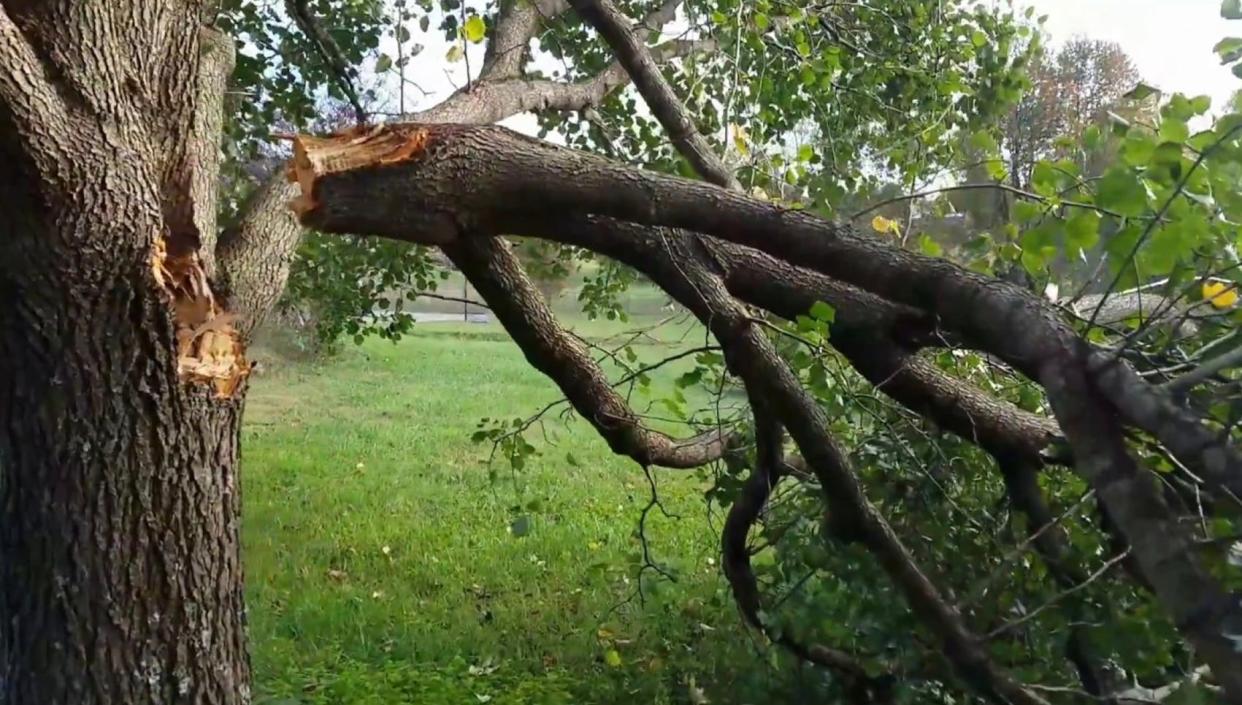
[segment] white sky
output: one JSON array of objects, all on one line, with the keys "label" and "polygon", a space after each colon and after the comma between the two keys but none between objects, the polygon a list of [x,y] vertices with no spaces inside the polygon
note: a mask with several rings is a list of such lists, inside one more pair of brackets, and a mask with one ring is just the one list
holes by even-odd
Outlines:
[{"label": "white sky", "polygon": [[1046,28],[1054,44],[1077,35],[1117,42],[1131,56],[1144,79],[1167,93],[1180,92],[1191,96],[1208,95],[1212,97],[1214,111],[1224,107],[1233,92],[1242,87],[1242,80],[1234,76],[1229,68],[1221,65],[1211,48],[1221,39],[1229,35],[1242,36],[1242,21],[1227,21],[1220,16],[1220,0],[1025,0],[1048,18]]}]

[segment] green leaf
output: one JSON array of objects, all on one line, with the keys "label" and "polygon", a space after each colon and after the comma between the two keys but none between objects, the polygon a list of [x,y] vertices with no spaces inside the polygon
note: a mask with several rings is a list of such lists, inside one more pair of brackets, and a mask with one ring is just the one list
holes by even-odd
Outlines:
[{"label": "green leaf", "polygon": [[1023,266],[1032,274],[1040,274],[1057,255],[1059,250],[1058,246],[1063,226],[1062,221],[1055,219],[1049,219],[1037,227],[1025,232],[1020,239],[1022,254],[1021,258]]},{"label": "green leaf", "polygon": [[971,137],[970,143],[974,148],[987,153],[995,153],[999,148],[995,138],[988,130],[981,130],[974,133]]},{"label": "green leaf", "polygon": [[943,255],[943,250],[942,246],[927,234],[921,234],[918,242],[920,250],[925,254],[932,257],[939,257]]},{"label": "green leaf", "polygon": [[466,39],[473,43],[478,43],[482,41],[486,34],[486,25],[482,17],[475,15],[471,15],[464,24],[463,32]]},{"label": "green leaf", "polygon": [[392,59],[388,54],[381,53],[378,58],[374,69],[376,73],[383,73],[389,70],[392,66]]},{"label": "green leaf", "polygon": [[1160,90],[1146,83],[1140,83],[1122,97],[1128,99],[1141,101],[1151,96],[1161,94]]},{"label": "green leaf", "polygon": [[529,515],[523,515],[511,523],[509,528],[512,535],[516,537],[524,537],[530,533],[533,523]]},{"label": "green leaf", "polygon": [[983,48],[987,43],[987,36],[982,30],[976,30],[972,33],[971,38],[972,44],[977,48]]},{"label": "green leaf", "polygon": [[798,160],[802,162],[809,162],[815,156],[814,148],[808,144],[804,144],[799,147],[798,156]]},{"label": "green leaf", "polygon": [[830,305],[822,301],[817,301],[812,306],[809,313],[811,317],[821,322],[832,323],[835,319],[835,309]]},{"label": "green leaf", "polygon": [[1030,222],[1040,217],[1043,213],[1043,208],[1041,204],[1030,201],[1017,201],[1014,205],[1014,217],[1018,222],[1023,223]]},{"label": "green leaf", "polygon": [[1143,166],[1150,162],[1155,150],[1156,143],[1147,132],[1135,131],[1127,136],[1122,146],[1122,156],[1125,163],[1131,166]]},{"label": "green leaf", "polygon": [[1189,138],[1190,134],[1188,126],[1184,120],[1176,119],[1164,119],[1160,124],[1159,134],[1162,140],[1168,142],[1184,143]]},{"label": "green leaf", "polygon": [[1052,164],[1044,161],[1040,161],[1034,167],[1032,177],[1032,186],[1036,193],[1047,197],[1055,196],[1060,189],[1059,185],[1060,175]]},{"label": "green leaf", "polygon": [[464,50],[461,44],[455,44],[446,52],[445,59],[450,63],[455,63],[462,60],[464,56]]},{"label": "green leaf", "polygon": [[622,658],[618,651],[614,649],[609,649],[604,656],[605,663],[609,666],[615,668],[622,666]]},{"label": "green leaf", "polygon": [[1213,51],[1220,56],[1222,65],[1232,63],[1242,58],[1242,38],[1230,37],[1221,40],[1213,47]]},{"label": "green leaf", "polygon": [[1099,242],[1099,229],[1101,218],[1096,212],[1084,210],[1071,217],[1066,223],[1066,253],[1073,257],[1077,257],[1083,251],[1092,249]]},{"label": "green leaf", "polygon": [[1242,0],[1223,0],[1221,7],[1221,15],[1226,19],[1234,20],[1238,19],[1242,19]]},{"label": "green leaf", "polygon": [[760,32],[764,31],[768,28],[770,23],[767,15],[761,12],[755,14],[753,18],[756,27]]},{"label": "green leaf", "polygon": [[1139,216],[1147,210],[1147,192],[1135,174],[1123,168],[1113,168],[1100,181],[1096,200],[1096,204],[1103,208],[1128,216]]},{"label": "green leaf", "polygon": [[422,15],[419,20],[419,26],[421,31],[426,32],[429,27],[429,15]]}]

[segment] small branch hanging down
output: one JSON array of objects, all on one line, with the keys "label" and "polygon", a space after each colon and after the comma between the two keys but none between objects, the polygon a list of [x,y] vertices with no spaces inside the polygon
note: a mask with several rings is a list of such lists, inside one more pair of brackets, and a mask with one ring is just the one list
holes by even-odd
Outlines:
[{"label": "small branch hanging down", "polygon": [[689,439],[677,440],[645,427],[581,344],[557,323],[542,296],[524,273],[516,257],[500,239],[467,237],[443,249],[475,288],[534,367],[555,381],[578,413],[593,425],[616,453],[630,457],[640,464],[684,469],[700,467],[720,459],[725,454],[730,439],[724,431],[714,429]]},{"label": "small branch hanging down", "polygon": [[750,529],[757,522],[772,491],[787,471],[783,456],[783,429],[764,408],[761,398],[751,397],[755,420],[756,458],[752,471],[729,510],[722,531],[722,567],[732,589],[734,598],[746,621],[781,646],[805,661],[824,667],[838,676],[845,683],[852,703],[888,703],[894,681],[892,675],[870,676],[865,664],[847,652],[820,644],[803,644],[785,632],[774,632],[764,622],[762,616],[762,599],[751,563],[751,555],[747,542]]}]

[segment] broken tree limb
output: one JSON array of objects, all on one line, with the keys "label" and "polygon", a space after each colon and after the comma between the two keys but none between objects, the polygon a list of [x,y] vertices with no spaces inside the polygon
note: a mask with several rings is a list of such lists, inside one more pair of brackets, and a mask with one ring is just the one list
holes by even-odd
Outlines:
[{"label": "broken tree limb", "polygon": [[[1211,576],[1189,546],[1187,533],[1167,506],[1153,477],[1130,457],[1112,408],[1095,392],[1087,364],[1090,347],[1074,333],[1051,304],[1015,286],[965,270],[952,263],[905,251],[802,211],[792,210],[702,183],[618,165],[600,157],[555,147],[501,128],[431,125],[416,125],[332,137],[333,147],[301,139],[295,170],[302,187],[302,222],[330,232],[365,232],[404,239],[421,237],[404,226],[411,211],[430,215],[463,230],[510,231],[514,223],[549,222],[554,214],[602,215],[643,225],[683,228],[756,249],[840,279],[885,298],[929,312],[972,347],[994,354],[1043,385],[1074,454],[1076,468],[1096,489],[1165,608],[1217,674],[1240,673],[1226,689],[1242,694],[1242,657],[1217,625],[1242,617],[1242,605]],[[354,141],[367,160],[343,158],[341,143]],[[789,418],[781,420],[797,440],[799,430]],[[803,448],[812,467],[823,466]]]}]

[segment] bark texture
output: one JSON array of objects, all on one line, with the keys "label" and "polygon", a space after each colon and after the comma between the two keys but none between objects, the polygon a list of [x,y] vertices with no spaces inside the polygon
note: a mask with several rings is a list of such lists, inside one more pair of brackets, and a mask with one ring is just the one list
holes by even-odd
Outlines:
[{"label": "bark texture", "polygon": [[[0,7],[0,182],[7,199],[0,213],[0,294],[11,304],[0,310],[0,593],[0,703],[16,705],[240,705],[250,701],[239,549],[238,436],[245,358],[234,358],[236,377],[220,387],[208,341],[218,339],[221,351],[235,349],[226,318],[214,302],[197,252],[213,226],[216,136],[219,102],[211,115],[198,116],[198,87],[220,84],[220,74],[200,74],[198,8],[191,2],[66,2],[4,2]],[[195,205],[197,194],[209,201],[207,209]]]}]

